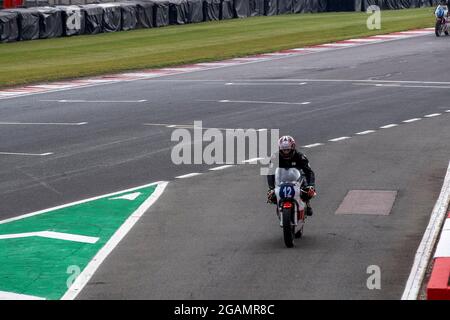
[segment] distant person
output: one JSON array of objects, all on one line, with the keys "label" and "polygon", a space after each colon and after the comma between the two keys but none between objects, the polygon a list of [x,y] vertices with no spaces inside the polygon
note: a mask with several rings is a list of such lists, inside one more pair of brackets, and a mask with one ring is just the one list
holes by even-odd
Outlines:
[{"label": "distant person", "polygon": [[449,12],[448,5],[448,1],[446,0],[441,0],[439,5],[438,6],[435,11],[435,14],[437,18],[444,18],[442,17],[448,18],[448,10]]}]

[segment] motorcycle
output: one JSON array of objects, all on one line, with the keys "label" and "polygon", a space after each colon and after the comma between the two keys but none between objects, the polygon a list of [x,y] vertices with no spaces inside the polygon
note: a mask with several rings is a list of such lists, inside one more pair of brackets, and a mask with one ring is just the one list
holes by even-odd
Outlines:
[{"label": "motorcycle", "polygon": [[285,242],[286,247],[291,248],[294,246],[294,240],[302,237],[304,225],[306,220],[305,211],[306,204],[302,200],[300,196],[303,191],[302,188],[305,180],[299,170],[295,168],[283,169],[285,168],[277,168],[275,172],[275,192],[277,204],[277,215],[279,219],[280,226],[283,230],[284,244]]},{"label": "motorcycle", "polygon": [[435,33],[437,37],[440,37],[443,33],[448,36],[449,34],[449,25],[448,27],[449,22],[445,11],[442,7],[438,7],[436,10],[435,15],[436,16]]}]

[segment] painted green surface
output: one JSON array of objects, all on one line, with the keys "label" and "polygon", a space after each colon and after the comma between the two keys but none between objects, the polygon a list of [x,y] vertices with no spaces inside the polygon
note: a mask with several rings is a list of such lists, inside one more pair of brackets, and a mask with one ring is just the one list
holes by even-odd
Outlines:
[{"label": "painted green surface", "polygon": [[206,61],[210,61],[323,43],[352,38],[434,26],[433,8],[382,11],[382,29],[370,31],[366,26],[367,14],[352,12],[312,14],[296,14],[267,17],[255,17],[167,27],[61,38],[0,44],[0,87],[29,83],[88,76],[134,69],[152,68]]},{"label": "painted green surface", "polygon": [[[68,272],[69,266],[77,266],[82,270],[132,213],[154,192],[156,185],[148,187],[60,209],[0,225],[0,234],[12,234],[42,231],[53,231],[101,238],[94,244],[90,244],[54,239],[35,237],[12,239],[0,239],[0,291],[4,291],[43,297],[49,299],[59,299],[67,290],[67,280],[73,274]],[[140,192],[139,197],[132,201],[123,199],[115,200],[109,199],[134,192]]]}]

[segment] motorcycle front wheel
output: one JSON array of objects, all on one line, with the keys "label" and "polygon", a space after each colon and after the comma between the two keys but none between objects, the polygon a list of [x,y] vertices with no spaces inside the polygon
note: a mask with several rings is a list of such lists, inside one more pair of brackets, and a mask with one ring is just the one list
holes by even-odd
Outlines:
[{"label": "motorcycle front wheel", "polygon": [[293,210],[291,209],[283,209],[282,213],[283,225],[283,230],[284,240],[286,247],[291,248],[294,246],[294,239],[295,235],[294,234],[295,230],[295,226],[292,225],[292,218]]}]

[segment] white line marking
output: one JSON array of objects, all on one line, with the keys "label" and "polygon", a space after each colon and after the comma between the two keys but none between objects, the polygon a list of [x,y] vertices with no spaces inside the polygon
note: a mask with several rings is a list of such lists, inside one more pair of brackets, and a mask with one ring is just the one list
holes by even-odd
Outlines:
[{"label": "white line marking", "polygon": [[203,173],[194,172],[196,173],[191,173],[175,177],[177,179],[181,179],[188,178],[200,175]]},{"label": "white line marking", "polygon": [[114,234],[100,251],[93,258],[61,299],[64,300],[74,300],[88,282],[98,268],[105,259],[125,236],[140,218],[156,201],[161,195],[169,182],[159,182],[159,183],[155,190],[149,198],[130,216]]},{"label": "white line marking", "polygon": [[16,122],[0,122],[0,125],[47,125],[66,126],[79,126],[88,124],[88,122],[70,123],[34,123]]},{"label": "white line marking", "polygon": [[164,68],[160,70],[167,71],[172,71],[186,72],[198,71],[205,70],[205,69],[206,68],[198,66],[200,67],[186,67]]},{"label": "white line marking", "polygon": [[235,166],[233,165],[225,165],[221,166],[208,169],[211,171],[216,171],[225,169],[231,167]]},{"label": "white line marking", "polygon": [[331,43],[327,44],[323,44],[326,46],[331,47],[345,47],[354,46],[354,44],[350,43]]},{"label": "white line marking", "polygon": [[328,140],[328,141],[333,142],[341,141],[344,140],[349,139],[352,137],[344,136],[342,137],[336,138]]},{"label": "white line marking", "polygon": [[383,126],[379,127],[382,129],[384,129],[396,127],[399,125],[397,124],[391,124]]},{"label": "white line marking", "polygon": [[389,84],[373,83],[375,84],[369,83],[353,83],[354,85],[367,86],[385,87],[402,88],[422,88],[441,89],[449,89],[450,87],[450,86],[444,86],[418,85],[411,85],[393,84]]},{"label": "white line marking", "polygon": [[450,109],[445,111],[446,113],[450,113]]},{"label": "white line marking", "polygon": [[404,123],[410,123],[415,122],[421,120],[421,118],[412,118],[414,119],[410,119],[402,121]]},{"label": "white line marking", "polygon": [[306,84],[308,84],[304,82],[300,83],[270,83],[258,82],[260,83],[244,82],[236,83],[232,82],[229,82],[224,84],[224,85],[229,86],[301,86]]},{"label": "white line marking", "polygon": [[382,41],[382,39],[376,39],[366,38],[363,38],[359,39],[355,39],[343,40],[345,41],[360,42],[364,43],[365,42],[369,42]]},{"label": "white line marking", "polygon": [[238,65],[237,63],[221,62],[211,62],[207,63],[199,63],[196,65],[212,68],[220,68],[228,66],[233,66]]},{"label": "white line marking", "polygon": [[256,101],[236,100],[217,100],[219,101],[211,100],[201,100],[199,101],[210,102],[229,103],[238,103],[257,104],[273,104],[292,105],[306,105],[312,103],[310,102],[300,102],[302,103],[296,102],[284,102],[264,101]]},{"label": "white line marking", "polygon": [[50,231],[41,231],[37,232],[33,232],[14,234],[8,234],[0,235],[0,240],[9,239],[13,239],[31,237],[39,237],[55,239],[62,240],[85,243],[94,244],[100,239],[97,237],[93,237],[73,234],[56,232]]},{"label": "white line marking", "polygon": [[366,130],[368,131],[364,131],[356,133],[358,135],[365,135],[376,132],[375,130]]},{"label": "white line marking", "polygon": [[22,294],[19,294],[11,292],[0,291],[0,300],[46,300],[45,298],[34,296]]},{"label": "white line marking", "polygon": [[450,198],[450,162],[449,164],[443,185],[438,199],[434,207],[427,227],[415,256],[414,262],[404,291],[401,300],[416,300],[418,296],[428,265],[431,255],[433,249],[440,231],[443,222],[447,215],[447,209]]},{"label": "white line marking", "polygon": [[[391,83],[394,84],[398,83],[403,84],[433,84],[450,85],[450,82],[423,81],[407,80],[387,80],[365,79],[315,79],[302,78],[298,79],[251,79],[251,82],[292,82],[290,83],[297,82],[295,83],[302,82],[338,82],[349,83],[347,82],[356,83],[361,83],[382,84],[386,83],[389,84]],[[232,79],[232,83],[239,82],[244,82],[249,80]],[[208,79],[210,80],[202,80],[207,82],[216,81],[222,82],[226,80],[221,80],[215,79],[217,80]]]},{"label": "white line marking", "polygon": [[323,143],[313,143],[315,144],[305,145],[302,147],[306,148],[311,148],[323,145]]},{"label": "white line marking", "polygon": [[262,157],[256,157],[258,158],[253,158],[241,161],[243,162],[241,163],[255,163],[260,160],[265,159]]},{"label": "white line marking", "polygon": [[27,156],[46,156],[54,154],[52,153],[44,153],[40,154],[26,153],[21,153],[5,152],[0,152],[0,155],[10,155]]},{"label": "white line marking", "polygon": [[106,198],[125,193],[135,191],[135,190],[151,186],[157,184],[166,184],[168,183],[163,181],[155,182],[137,187],[108,194],[94,197],[87,199],[74,202],[42,210],[26,214],[11,218],[0,221],[0,225],[30,217],[61,209],[93,201],[104,198]]},{"label": "white line marking", "polygon": [[116,100],[118,101],[110,100],[111,101],[105,100],[42,100],[40,101],[50,102],[69,103],[140,103],[148,101],[146,100],[121,100],[123,101]]},{"label": "white line marking", "polygon": [[408,35],[395,35],[388,34],[384,35],[376,35],[372,37],[383,38],[387,38],[391,39],[389,38],[396,39],[402,39],[410,36]]},{"label": "white line marking", "polygon": [[430,118],[442,115],[441,113],[436,113],[432,114],[429,114],[424,116],[424,117],[429,118]]}]

